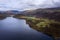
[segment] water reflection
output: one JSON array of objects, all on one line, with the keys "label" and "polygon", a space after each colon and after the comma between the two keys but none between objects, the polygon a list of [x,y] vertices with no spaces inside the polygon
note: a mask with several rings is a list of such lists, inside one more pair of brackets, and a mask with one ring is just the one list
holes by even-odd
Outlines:
[{"label": "water reflection", "polygon": [[11,17],[7,17],[6,19],[2,20],[0,20],[0,36],[1,34],[0,39],[7,39],[20,40],[52,40],[52,38],[50,38],[50,37],[45,35],[41,33],[36,31],[36,30],[30,28],[28,24],[26,24],[26,21],[22,19],[18,19]]}]

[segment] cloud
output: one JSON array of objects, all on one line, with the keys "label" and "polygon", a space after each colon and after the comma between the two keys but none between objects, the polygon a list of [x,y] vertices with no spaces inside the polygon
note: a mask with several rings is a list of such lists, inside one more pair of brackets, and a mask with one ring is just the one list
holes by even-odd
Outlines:
[{"label": "cloud", "polygon": [[0,10],[15,10],[13,9],[17,10],[21,10],[30,9],[43,8],[52,7],[56,7],[60,6],[59,3],[60,5],[60,0],[0,0]]}]

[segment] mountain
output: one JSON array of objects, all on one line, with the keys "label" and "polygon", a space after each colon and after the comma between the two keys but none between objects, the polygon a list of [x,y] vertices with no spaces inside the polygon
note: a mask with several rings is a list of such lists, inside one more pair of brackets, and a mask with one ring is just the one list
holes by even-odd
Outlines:
[{"label": "mountain", "polygon": [[14,10],[9,10],[7,11],[5,12],[7,13],[14,14],[18,14],[22,11]]},{"label": "mountain", "polygon": [[40,17],[44,18],[53,19],[57,21],[60,21],[60,7],[56,8],[50,8],[40,9],[42,8],[34,10],[28,10],[21,13],[26,16],[33,16],[38,17],[42,18]]}]

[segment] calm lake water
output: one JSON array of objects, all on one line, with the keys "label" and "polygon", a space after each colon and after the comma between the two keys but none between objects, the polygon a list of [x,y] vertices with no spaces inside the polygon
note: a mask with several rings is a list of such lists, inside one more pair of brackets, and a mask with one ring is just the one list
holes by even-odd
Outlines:
[{"label": "calm lake water", "polygon": [[22,19],[17,19],[12,17],[8,17],[2,20],[0,20],[0,40],[52,40],[52,38],[44,34],[42,34],[42,33],[35,30],[31,28],[30,28],[28,24],[26,24],[26,21]]}]

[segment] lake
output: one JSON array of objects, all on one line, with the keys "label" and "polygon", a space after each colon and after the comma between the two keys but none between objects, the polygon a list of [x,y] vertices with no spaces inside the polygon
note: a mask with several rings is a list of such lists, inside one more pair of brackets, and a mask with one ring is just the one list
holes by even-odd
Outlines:
[{"label": "lake", "polygon": [[17,19],[12,17],[8,17],[2,20],[0,20],[0,40],[52,40],[52,38],[42,33],[35,30],[31,28],[30,28],[28,24],[26,24],[26,21],[22,19]]}]

